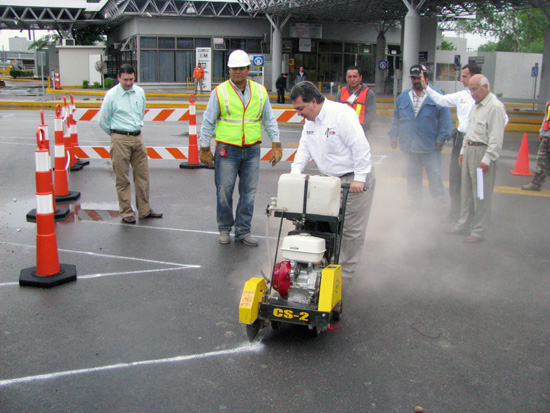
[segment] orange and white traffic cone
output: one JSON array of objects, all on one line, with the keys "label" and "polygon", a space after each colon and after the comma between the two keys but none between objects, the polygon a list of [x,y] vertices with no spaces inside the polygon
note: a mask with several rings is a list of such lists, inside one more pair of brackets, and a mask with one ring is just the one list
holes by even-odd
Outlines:
[{"label": "orange and white traffic cone", "polygon": [[72,144],[71,130],[71,124],[70,119],[71,115],[69,106],[67,104],[66,98],[64,95],[63,120],[63,133],[64,131],[63,139],[65,147],[65,151],[67,152],[69,159],[69,167],[71,171],[81,170],[84,167],[76,165],[76,161],[75,150]]},{"label": "orange and white traffic cone", "polygon": [[198,148],[198,144],[196,122],[196,117],[195,96],[190,94],[189,101],[189,135],[188,156],[188,160],[181,163],[179,168],[194,169],[201,168],[205,168],[208,166],[200,162],[199,163]]},{"label": "orange and white traffic cone", "polygon": [[61,116],[61,109],[60,105],[56,105],[56,116],[54,120],[54,133],[55,141],[54,152],[55,156],[54,187],[55,200],[58,202],[67,202],[77,200],[80,196],[80,192],[69,191],[68,182],[68,171],[69,159],[65,147],[63,126],[64,120]]},{"label": "orange and white traffic cone", "polygon": [[[48,125],[45,124],[44,117],[44,113],[41,109],[41,120],[42,124],[37,127],[43,134],[44,146],[48,151],[49,159],[49,163],[50,175],[51,173],[51,157],[50,146],[48,136]],[[65,220],[69,216],[70,212],[69,208],[57,207],[54,197],[53,199],[54,219],[56,222]],[[36,211],[36,207],[27,213],[26,218],[27,222],[36,223],[36,216],[37,210]]]},{"label": "orange and white traffic cone", "polygon": [[60,84],[60,76],[58,71],[54,71],[54,85],[57,90],[61,89]]},{"label": "orange and white traffic cone", "polygon": [[69,264],[59,264],[55,227],[53,201],[53,188],[50,156],[48,151],[45,147],[44,133],[38,128],[37,133],[38,148],[35,152],[36,178],[37,222],[36,255],[36,266],[21,270],[19,282],[20,286],[28,286],[48,288],[76,280],[76,266]]},{"label": "orange and white traffic cone", "polygon": [[74,98],[72,94],[70,95],[69,116],[69,127],[71,139],[71,144],[73,152],[74,160],[74,164],[71,168],[71,170],[79,170],[90,163],[89,161],[83,161],[76,156],[76,148],[79,146],[78,139],[77,123],[74,119],[74,113],[76,109],[74,102]]},{"label": "orange and white traffic cone", "polygon": [[530,170],[529,161],[528,138],[527,133],[524,133],[522,140],[514,169],[509,172],[515,175],[529,176],[533,176],[533,174]]}]

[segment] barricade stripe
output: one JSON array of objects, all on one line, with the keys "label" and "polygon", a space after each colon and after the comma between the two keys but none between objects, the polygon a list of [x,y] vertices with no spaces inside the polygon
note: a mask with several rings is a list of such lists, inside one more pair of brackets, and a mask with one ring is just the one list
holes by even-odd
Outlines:
[{"label": "barricade stripe", "polygon": [[178,148],[169,148],[171,147],[165,149],[175,158],[173,159],[180,159],[184,160],[187,159],[187,158],[182,151]]},{"label": "barricade stripe", "polygon": [[277,117],[277,122],[283,122],[281,123],[288,122],[296,113],[296,111],[294,110],[284,110],[282,114]]},{"label": "barricade stripe", "polygon": [[159,112],[159,114],[152,120],[155,121],[166,121],[170,115],[174,112],[174,109],[164,109]]},{"label": "barricade stripe", "polygon": [[155,149],[151,147],[148,147],[147,150],[148,157],[151,159],[163,159]]},{"label": "barricade stripe", "polygon": [[[83,114],[82,114],[78,120],[81,121],[90,121],[98,114],[100,110],[98,109],[86,109]],[[76,114],[80,112],[78,109],[75,113]]]}]

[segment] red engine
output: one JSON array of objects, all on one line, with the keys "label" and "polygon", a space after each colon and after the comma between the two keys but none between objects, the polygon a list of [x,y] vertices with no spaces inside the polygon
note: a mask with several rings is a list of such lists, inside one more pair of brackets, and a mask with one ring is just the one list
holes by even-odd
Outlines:
[{"label": "red engine", "polygon": [[274,270],[272,281],[272,285],[274,289],[278,291],[282,298],[287,298],[290,287],[290,275],[291,265],[289,260],[285,260],[276,264]]}]

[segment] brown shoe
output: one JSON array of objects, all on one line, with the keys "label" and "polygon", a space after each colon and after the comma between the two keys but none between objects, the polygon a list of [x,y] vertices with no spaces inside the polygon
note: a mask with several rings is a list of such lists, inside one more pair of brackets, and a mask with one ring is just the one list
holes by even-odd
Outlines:
[{"label": "brown shoe", "polygon": [[151,208],[149,212],[146,216],[140,217],[140,219],[155,218],[161,218],[163,217],[163,213],[161,213],[157,212],[152,209]]},{"label": "brown shoe", "polygon": [[477,237],[472,235],[469,236],[462,241],[465,243],[476,243],[484,241],[484,238]]},{"label": "brown shoe", "polygon": [[541,191],[541,186],[533,183],[532,182],[526,185],[524,185],[521,187],[523,190],[532,191]]},{"label": "brown shoe", "polygon": [[122,222],[128,224],[136,224],[136,218],[133,216],[127,216],[122,218]]}]

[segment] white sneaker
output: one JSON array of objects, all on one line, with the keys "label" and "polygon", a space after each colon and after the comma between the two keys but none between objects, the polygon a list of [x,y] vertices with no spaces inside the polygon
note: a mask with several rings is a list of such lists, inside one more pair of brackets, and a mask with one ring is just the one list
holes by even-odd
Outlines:
[{"label": "white sneaker", "polygon": [[243,238],[239,240],[237,240],[241,242],[245,245],[252,247],[256,247],[259,245],[258,240],[250,235],[248,235]]}]

